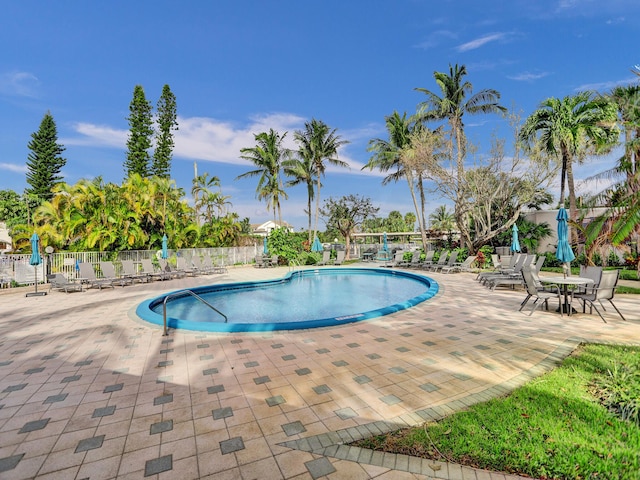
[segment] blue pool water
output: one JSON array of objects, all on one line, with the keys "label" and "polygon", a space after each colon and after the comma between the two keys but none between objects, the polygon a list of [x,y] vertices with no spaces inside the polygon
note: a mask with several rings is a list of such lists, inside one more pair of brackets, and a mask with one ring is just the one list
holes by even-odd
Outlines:
[{"label": "blue pool water", "polygon": [[[413,306],[434,296],[438,290],[437,283],[429,278],[407,272],[382,269],[325,268],[298,271],[290,273],[281,279],[256,282],[244,282],[197,287],[191,290],[227,316],[228,321],[188,294],[175,296],[167,301],[167,321],[168,327],[202,331],[259,331],[284,330],[336,325],[378,317]],[[164,295],[142,303],[135,313],[144,320],[162,325]]]}]

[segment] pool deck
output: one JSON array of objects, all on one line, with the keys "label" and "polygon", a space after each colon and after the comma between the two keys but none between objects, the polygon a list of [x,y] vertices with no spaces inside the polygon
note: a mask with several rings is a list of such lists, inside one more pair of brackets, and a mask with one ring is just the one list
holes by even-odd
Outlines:
[{"label": "pool deck", "polygon": [[170,290],[205,284],[273,278],[287,274],[287,268],[261,269],[246,267],[229,269],[230,273],[76,293],[53,292],[42,297],[25,297],[25,290],[0,293],[0,479],[246,479],[455,479],[500,480],[520,477],[401,455],[384,454],[345,445],[352,440],[437,418],[473,404],[505,393],[552,368],[584,340],[640,345],[640,313],[638,296],[618,295],[614,301],[627,318],[626,323],[609,307],[606,324],[595,314],[564,315],[538,310],[532,316],[517,311],[525,295],[521,290],[488,290],[474,281],[475,274],[428,274],[440,284],[439,294],[423,304],[385,317],[338,327],[266,333],[204,333],[173,330],[164,338],[161,328],[135,320],[133,312],[141,301]]}]

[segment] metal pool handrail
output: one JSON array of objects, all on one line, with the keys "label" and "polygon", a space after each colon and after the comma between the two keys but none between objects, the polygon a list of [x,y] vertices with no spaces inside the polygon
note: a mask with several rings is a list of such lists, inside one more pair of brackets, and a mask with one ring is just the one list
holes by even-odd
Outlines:
[{"label": "metal pool handrail", "polygon": [[189,289],[185,289],[177,292],[171,293],[166,296],[163,301],[163,327],[164,329],[163,336],[168,336],[167,323],[167,319],[166,308],[167,300],[173,297],[184,295],[186,293],[187,293],[206,305],[220,315],[225,319],[225,323],[228,323],[228,317],[201,297]]}]

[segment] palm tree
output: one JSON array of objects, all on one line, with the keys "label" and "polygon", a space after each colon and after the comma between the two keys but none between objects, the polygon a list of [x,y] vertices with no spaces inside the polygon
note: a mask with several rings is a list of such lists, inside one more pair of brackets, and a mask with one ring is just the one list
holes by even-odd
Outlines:
[{"label": "palm tree", "polygon": [[389,139],[385,140],[377,138],[370,140],[368,150],[374,153],[364,168],[377,168],[384,173],[393,170],[383,179],[382,184],[386,185],[391,182],[396,182],[403,177],[407,180],[416,213],[423,242],[423,249],[427,249],[426,226],[424,214],[424,200],[419,207],[415,189],[416,182],[421,193],[421,199],[424,199],[421,175],[415,175],[415,169],[407,166],[405,161],[411,156],[406,154],[411,147],[412,139],[413,119],[407,117],[406,112],[401,115],[396,110],[384,119],[388,133]]},{"label": "palm tree", "polygon": [[301,157],[309,157],[313,165],[316,181],[316,194],[315,218],[314,237],[317,235],[320,204],[321,177],[324,176],[326,167],[325,161],[332,165],[344,167],[348,167],[348,164],[338,159],[338,149],[349,142],[341,139],[336,133],[336,129],[330,129],[324,122],[314,119],[309,122],[306,122],[304,131],[295,131],[294,138],[299,145],[299,149]]},{"label": "palm tree", "polygon": [[590,91],[586,91],[560,99],[552,97],[542,101],[539,109],[533,112],[526,120],[520,133],[520,139],[530,145],[535,141],[539,142],[547,154],[555,156],[561,161],[561,191],[559,204],[564,206],[565,192],[565,179],[569,191],[570,219],[575,222],[577,218],[577,210],[573,170],[573,162],[582,160],[589,153],[601,154],[607,152],[618,139],[619,133],[615,123],[617,115],[615,105],[609,100]]},{"label": "palm tree", "polygon": [[280,197],[288,198],[283,186],[280,173],[291,156],[290,151],[282,146],[283,141],[286,136],[286,131],[282,136],[271,128],[268,133],[264,132],[254,135],[256,143],[255,147],[241,149],[241,158],[251,161],[258,168],[240,175],[236,179],[259,176],[256,192],[258,200],[267,199],[267,208],[272,208],[275,222],[277,211],[280,224],[282,224]]},{"label": "palm tree", "polygon": [[624,134],[624,154],[613,168],[590,178],[613,180],[613,184],[592,199],[592,203],[606,204],[608,208],[605,213],[597,218],[585,228],[587,252],[587,257],[591,260],[591,255],[601,246],[610,242],[617,245],[640,233],[640,85],[619,86],[613,89],[608,97],[617,105],[620,129]]},{"label": "palm tree", "polygon": [[464,132],[463,117],[465,113],[473,115],[483,113],[503,113],[507,110],[498,103],[501,94],[494,89],[484,89],[472,95],[473,86],[470,82],[464,81],[467,71],[465,65],[459,66],[449,66],[449,73],[441,72],[434,72],[434,78],[440,90],[440,95],[422,87],[414,89],[427,95],[427,100],[419,105],[418,117],[423,121],[446,120],[450,126],[449,137],[449,150],[451,158],[455,157],[456,163],[458,187],[455,212],[456,220],[460,231],[467,231],[461,226],[464,221],[461,205],[464,200],[462,189],[462,181],[464,174],[464,161],[466,154],[466,138]]},{"label": "palm tree", "polygon": [[312,216],[311,205],[315,195],[315,189],[314,185],[316,177],[315,166],[309,151],[297,151],[297,158],[292,159],[290,164],[285,169],[285,174],[293,179],[286,183],[287,186],[295,186],[304,183],[307,188],[307,205],[308,225],[308,240],[310,245],[313,240],[312,235]]},{"label": "palm tree", "polygon": [[193,179],[191,192],[194,199],[194,205],[196,213],[196,223],[199,223],[200,211],[205,205],[208,202],[201,200],[210,194],[213,187],[220,187],[220,179],[216,176],[211,176],[210,178],[208,171],[203,174],[197,176]]}]

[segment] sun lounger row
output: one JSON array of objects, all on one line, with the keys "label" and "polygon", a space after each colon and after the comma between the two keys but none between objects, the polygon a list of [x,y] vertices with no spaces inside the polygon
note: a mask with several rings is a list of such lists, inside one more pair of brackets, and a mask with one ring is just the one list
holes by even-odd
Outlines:
[{"label": "sun lounger row", "polygon": [[439,253],[438,261],[434,262],[433,259],[436,252],[432,250],[426,252],[424,260],[420,259],[422,253],[419,249],[412,253],[412,258],[408,261],[404,259],[405,251],[398,251],[395,255],[392,264],[387,266],[424,269],[429,271],[446,273],[461,272],[468,272],[472,271],[472,266],[477,256],[470,255],[462,262],[458,262],[458,250],[450,252],[447,249]]},{"label": "sun lounger row", "polygon": [[202,258],[195,256],[188,263],[184,257],[178,257],[177,266],[173,267],[164,259],[159,259],[157,267],[151,259],[142,259],[138,267],[133,260],[121,260],[121,271],[118,273],[112,261],[99,261],[99,274],[95,271],[93,263],[81,262],[77,263],[78,277],[74,279],[68,279],[61,273],[52,274],[47,277],[51,288],[69,293],[73,291],[82,291],[86,288],[112,288],[120,286],[132,285],[137,282],[144,283],[157,280],[161,281],[189,276],[226,273],[226,268],[222,265],[214,265],[210,256],[206,255]]}]

